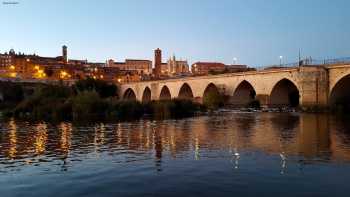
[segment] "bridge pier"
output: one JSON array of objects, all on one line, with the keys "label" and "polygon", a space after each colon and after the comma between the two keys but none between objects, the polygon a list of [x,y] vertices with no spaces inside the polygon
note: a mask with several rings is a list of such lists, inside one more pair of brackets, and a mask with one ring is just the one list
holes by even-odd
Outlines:
[{"label": "bridge pier", "polygon": [[300,103],[301,107],[315,107],[315,106],[323,108],[328,106],[329,84],[328,71],[323,67],[301,67],[300,70],[298,80],[300,95]]}]

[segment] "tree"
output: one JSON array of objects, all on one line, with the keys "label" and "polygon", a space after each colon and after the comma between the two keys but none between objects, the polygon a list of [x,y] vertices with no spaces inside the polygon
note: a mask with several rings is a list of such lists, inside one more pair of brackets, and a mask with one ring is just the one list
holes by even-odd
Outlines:
[{"label": "tree", "polygon": [[223,106],[224,104],[224,99],[222,95],[218,92],[214,91],[211,91],[206,94],[203,99],[203,104],[211,110],[216,109]]},{"label": "tree", "polygon": [[88,91],[96,91],[99,95],[101,98],[114,97],[117,93],[117,86],[113,84],[110,84],[105,81],[97,79],[89,78],[86,79],[77,81],[75,85],[75,89],[79,92]]}]

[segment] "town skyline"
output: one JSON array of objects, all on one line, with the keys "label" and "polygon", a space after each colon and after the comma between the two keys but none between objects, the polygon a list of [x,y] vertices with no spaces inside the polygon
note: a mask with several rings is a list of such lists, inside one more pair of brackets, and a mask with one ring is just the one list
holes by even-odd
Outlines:
[{"label": "town skyline", "polygon": [[[147,1],[106,1],[102,4],[97,2],[87,4],[82,1],[68,2],[64,3],[56,1],[48,2],[19,0],[17,4],[0,4],[0,17],[8,20],[3,20],[4,29],[0,32],[1,42],[1,50],[13,49],[28,54],[36,53],[45,56],[54,56],[59,53],[56,46],[69,45],[72,52],[69,56],[73,59],[87,59],[94,62],[103,62],[109,59],[122,60],[126,58],[152,59],[153,55],[152,51],[158,47],[164,49],[163,62],[173,54],[192,63],[196,61],[215,61],[230,64],[237,58],[238,62],[256,67],[275,64],[279,64],[279,57],[283,56],[284,63],[297,61],[300,49],[303,57],[311,56],[316,59],[330,59],[336,57],[347,57],[350,51],[350,43],[346,35],[350,34],[350,28],[346,20],[350,15],[345,9],[350,6],[348,1],[341,0],[329,2],[325,1],[307,1],[302,4],[296,2],[264,1],[221,1],[217,3],[209,1],[155,1],[151,4]],[[77,10],[86,10],[86,12],[77,12]],[[37,12],[38,6],[43,11]],[[151,13],[158,12],[157,16]]]}]

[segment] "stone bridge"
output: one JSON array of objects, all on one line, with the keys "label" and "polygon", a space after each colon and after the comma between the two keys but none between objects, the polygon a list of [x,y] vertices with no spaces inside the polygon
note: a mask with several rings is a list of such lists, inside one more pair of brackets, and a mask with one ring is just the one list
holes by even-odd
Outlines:
[{"label": "stone bridge", "polygon": [[259,100],[262,105],[267,107],[294,106],[302,106],[309,107],[314,106],[327,107],[338,102],[350,101],[350,64],[347,65],[308,66],[280,69],[275,69],[267,70],[204,76],[154,81],[150,81],[122,84],[119,92],[119,96],[124,99],[146,102],[153,100],[159,100],[175,98],[191,99],[198,102],[202,102],[205,97],[211,92],[215,92],[220,93],[226,97],[229,104],[236,106],[243,106],[254,100]]}]

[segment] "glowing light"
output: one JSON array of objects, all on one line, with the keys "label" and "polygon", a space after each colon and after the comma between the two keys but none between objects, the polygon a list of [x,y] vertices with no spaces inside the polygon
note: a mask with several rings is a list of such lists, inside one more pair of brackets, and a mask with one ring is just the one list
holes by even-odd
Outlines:
[{"label": "glowing light", "polygon": [[120,83],[122,80],[123,79],[119,78],[116,80]]},{"label": "glowing light", "polygon": [[62,79],[69,78],[72,76],[65,71],[61,71],[60,74],[60,78]]},{"label": "glowing light", "polygon": [[17,73],[15,72],[13,72],[8,75],[11,77],[17,77]]},{"label": "glowing light", "polygon": [[100,78],[103,79],[105,77],[102,75],[100,75]]},{"label": "glowing light", "polygon": [[10,68],[11,70],[15,70],[15,66],[11,65]]},{"label": "glowing light", "polygon": [[44,70],[40,69],[40,67],[39,66],[35,66],[34,69],[37,70],[33,75],[34,77],[38,79],[45,78],[46,76],[46,72],[45,74]]}]

